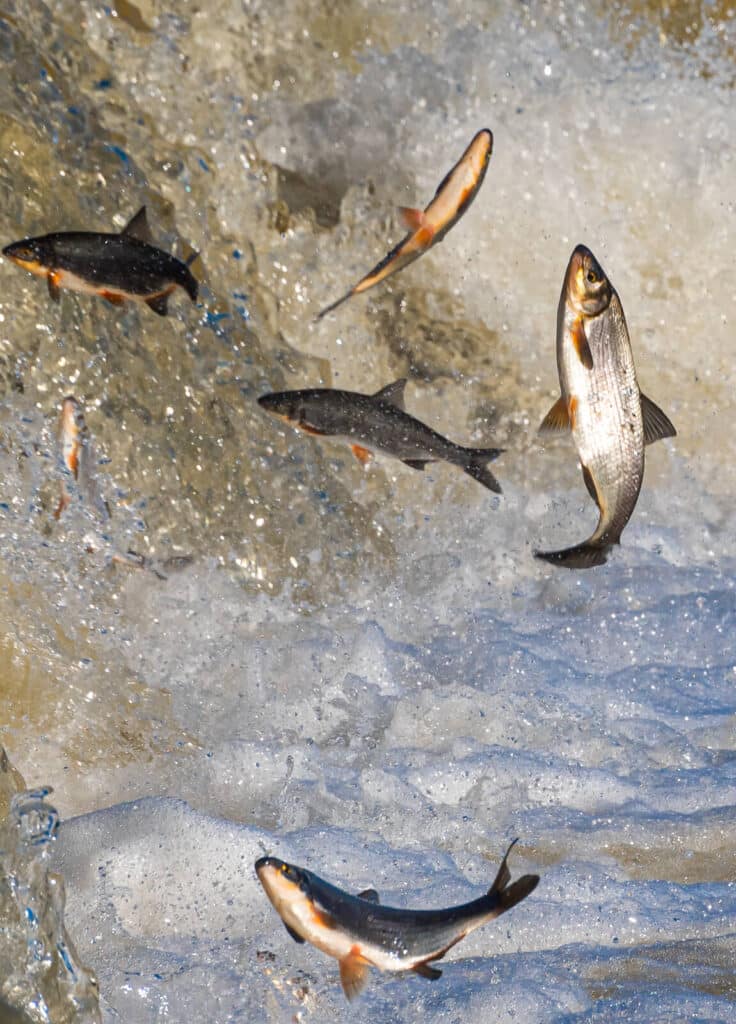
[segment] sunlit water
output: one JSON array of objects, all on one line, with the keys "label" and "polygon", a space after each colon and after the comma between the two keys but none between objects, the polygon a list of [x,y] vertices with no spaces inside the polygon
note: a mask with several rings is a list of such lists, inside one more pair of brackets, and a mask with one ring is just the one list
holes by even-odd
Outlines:
[{"label": "sunlit water", "polygon": [[[255,3],[5,2],[0,13],[0,201],[3,240],[60,228],[119,229],[144,201],[159,243],[180,255],[199,250],[200,302],[177,297],[169,317],[65,294],[54,307],[42,283],[2,260],[0,316],[0,609],[5,748],[29,786],[52,785],[62,824],[52,855],[67,884],[66,922],[80,961],[97,972],[103,1019],[133,1021],[732,1021],[736,999],[736,706],[734,490],[734,17],[727,4],[625,5],[438,3]],[[590,245],[621,294],[642,387],[676,423],[678,438],[648,448],[644,491],[608,567],[568,574],[532,559],[533,548],[569,545],[589,535],[596,519],[568,439],[540,445],[535,429],[556,397],[555,310],[567,257],[578,241]],[[511,871],[541,873],[539,889],[509,915],[470,936],[448,956],[441,981],[373,974],[367,994],[347,1011],[334,962],[287,937],[251,868],[264,850],[305,865],[354,892],[373,884],[387,903],[431,907],[471,898],[488,888],[508,840],[519,835]],[[494,467],[505,493],[497,499],[450,465],[421,474],[381,458],[364,470],[344,446],[299,435],[261,412],[254,399],[271,388],[329,385],[371,391],[407,375],[407,409],[458,441],[508,449]],[[402,274],[315,325],[312,316],[367,271],[399,236],[396,205],[423,205],[476,130],[488,125],[496,141],[486,181],[472,209],[440,246]],[[59,404],[72,391],[84,403],[111,521],[63,475],[55,435]],[[72,492],[72,507],[56,520],[61,479]],[[61,998],[50,1019],[70,1020]]]}]

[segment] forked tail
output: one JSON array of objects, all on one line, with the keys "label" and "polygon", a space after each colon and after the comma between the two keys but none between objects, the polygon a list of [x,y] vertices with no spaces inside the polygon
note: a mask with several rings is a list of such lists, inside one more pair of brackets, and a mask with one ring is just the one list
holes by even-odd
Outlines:
[{"label": "forked tail", "polygon": [[540,551],[533,552],[536,558],[570,569],[585,569],[603,565],[606,561],[613,544],[609,542],[604,543],[587,541],[580,544],[563,550],[546,552]]},{"label": "forked tail", "polygon": [[497,916],[512,908],[532,892],[536,887],[539,881],[539,875],[525,875],[510,885],[511,877],[507,862],[508,857],[511,850],[519,839],[514,839],[507,850],[493,884],[489,890],[488,895],[497,899],[498,903]]},{"label": "forked tail", "polygon": [[495,477],[487,467],[487,463],[493,461],[503,453],[503,449],[489,448],[491,449],[467,449],[468,459],[461,464],[464,471],[488,489],[496,493],[502,493],[501,486]]}]

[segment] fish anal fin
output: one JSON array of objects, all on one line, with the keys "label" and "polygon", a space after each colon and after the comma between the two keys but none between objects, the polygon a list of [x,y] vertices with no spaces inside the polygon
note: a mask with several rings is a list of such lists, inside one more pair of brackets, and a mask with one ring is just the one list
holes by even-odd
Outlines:
[{"label": "fish anal fin", "polygon": [[355,998],[364,988],[368,979],[368,965],[357,946],[353,946],[349,954],[339,961],[340,978],[343,989],[348,1000]]},{"label": "fish anal fin", "polygon": [[147,218],[146,206],[144,204],[131,219],[122,230],[120,234],[135,238],[146,243],[150,243],[152,238]]},{"label": "fish anal fin", "polygon": [[116,292],[112,292],[107,290],[103,290],[98,294],[113,306],[122,306],[125,300],[124,296]]},{"label": "fish anal fin", "polygon": [[424,471],[425,467],[430,460],[416,460],[410,459],[408,460],[402,460],[405,465],[409,467],[419,471]]},{"label": "fish anal fin", "polygon": [[407,382],[407,378],[400,378],[376,392],[373,397],[377,399],[388,403],[405,412],[404,397],[404,390]]},{"label": "fish anal fin", "polygon": [[49,295],[52,301],[58,303],[60,300],[60,275],[51,271],[47,275],[47,283]]},{"label": "fish anal fin", "polygon": [[641,403],[644,431],[644,444],[648,445],[664,438],[676,436],[676,429],[663,411],[650,399],[641,392]]},{"label": "fish anal fin", "polygon": [[426,224],[419,227],[414,236],[413,240],[416,246],[422,249],[429,248],[432,244],[435,234],[435,229],[429,225]]},{"label": "fish anal fin", "polygon": [[398,212],[401,220],[406,227],[412,231],[416,231],[424,225],[425,217],[425,212],[420,209],[403,206],[398,206]]},{"label": "fish anal fin", "polygon": [[358,460],[364,466],[371,462],[373,455],[371,451],[357,444],[353,444],[351,447],[353,453]]},{"label": "fish anal fin", "polygon": [[380,900],[378,892],[372,888],[368,888],[358,893],[357,896],[359,898],[375,904],[379,904]]},{"label": "fish anal fin", "polygon": [[442,971],[440,969],[432,967],[426,962],[421,962],[412,967],[411,970],[422,977],[433,981],[438,979],[442,975]]},{"label": "fish anal fin", "polygon": [[146,298],[145,300],[146,304],[156,313],[160,316],[166,316],[168,313],[168,292]]},{"label": "fish anal fin", "polygon": [[560,397],[554,404],[544,418],[539,428],[539,433],[546,433],[563,431],[570,428],[570,422],[568,410],[568,404],[564,398]]},{"label": "fish anal fin", "polygon": [[294,941],[300,944],[305,944],[305,939],[288,924],[284,922],[284,926],[288,933]]},{"label": "fish anal fin", "polygon": [[584,322],[583,317],[578,317],[574,322],[571,331],[571,336],[574,347],[580,361],[586,369],[591,370],[593,367],[593,360],[592,355],[585,331]]}]

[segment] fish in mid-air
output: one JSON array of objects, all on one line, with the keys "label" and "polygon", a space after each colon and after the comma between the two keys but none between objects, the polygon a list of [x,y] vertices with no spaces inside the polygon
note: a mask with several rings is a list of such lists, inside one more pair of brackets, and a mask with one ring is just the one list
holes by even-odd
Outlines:
[{"label": "fish in mid-air", "polygon": [[35,275],[46,277],[51,300],[59,302],[61,288],[100,296],[116,306],[127,300],[143,301],[158,315],[167,316],[169,295],[179,286],[195,301],[198,293],[198,284],[187,265],[197,257],[195,252],[186,264],[152,244],[144,205],[120,233],[74,232],[57,232],[12,243],[2,250],[4,256]]},{"label": "fish in mid-air", "polygon": [[501,494],[501,487],[486,464],[501,455],[503,448],[469,448],[456,444],[404,411],[404,389],[407,379],[400,379],[371,395],[343,390],[323,388],[281,392],[264,395],[258,399],[260,406],[283,419],[291,425],[313,435],[339,438],[350,443],[353,453],[364,465],[371,460],[373,449],[399,459],[412,468],[422,471],[429,462],[442,461],[457,465],[489,490]]},{"label": "fish in mid-air", "polygon": [[590,250],[579,244],[572,253],[566,272],[558,308],[557,329],[557,358],[561,395],[543,421],[539,432],[561,431],[570,427],[580,459],[585,486],[599,508],[599,522],[593,534],[581,544],[559,551],[535,552],[536,557],[571,569],[603,565],[612,546],[619,543],[622,532],[633,512],[644,476],[644,446],[662,438],[676,436],[675,428],[662,410],[639,390],[627,326],[619,296]]},{"label": "fish in mid-air", "polygon": [[[109,504],[101,496],[93,468],[95,460],[88,429],[82,407],[73,395],[69,395],[63,400],[59,421],[58,435],[61,458],[66,468],[73,478],[82,496],[93,506],[103,519],[110,518]],[[71,502],[71,497],[63,480],[60,487],[60,501],[53,515],[58,519]]]},{"label": "fish in mid-air", "polygon": [[429,964],[443,958],[448,951],[472,931],[509,910],[532,892],[538,884],[539,875],[526,875],[512,883],[507,861],[512,844],[504,857],[494,883],[486,894],[468,903],[439,910],[414,910],[382,906],[375,890],[369,889],[354,896],[327,882],[310,871],[269,856],[261,858],[255,863],[255,869],[269,899],[281,917],[291,937],[300,943],[307,941],[338,960],[342,986],[348,1000],[357,995],[367,982],[368,968],[372,966],[388,972],[412,971],[430,980],[438,979],[442,972]]},{"label": "fish in mid-air", "polygon": [[485,177],[493,146],[493,136],[490,130],[484,129],[476,134],[459,160],[440,183],[430,204],[423,210],[401,207],[400,214],[409,232],[377,265],[343,296],[322,310],[315,319],[320,319],[356,294],[362,293],[413,262],[434,245],[440,242],[466,211],[476,196]]}]

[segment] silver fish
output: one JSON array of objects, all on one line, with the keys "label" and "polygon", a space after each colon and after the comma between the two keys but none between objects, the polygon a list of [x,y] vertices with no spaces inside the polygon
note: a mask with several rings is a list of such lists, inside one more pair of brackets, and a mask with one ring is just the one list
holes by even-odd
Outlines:
[{"label": "silver fish", "polygon": [[619,296],[590,250],[579,244],[570,257],[559,303],[557,325],[557,358],[561,395],[543,421],[539,432],[561,431],[570,427],[580,459],[585,486],[599,508],[599,522],[594,532],[585,542],[564,550],[534,553],[537,557],[568,568],[586,568],[603,564],[612,546],[620,542],[620,537],[634,510],[643,480],[645,445],[676,434],[675,428],[662,410],[639,390],[627,326]]}]

